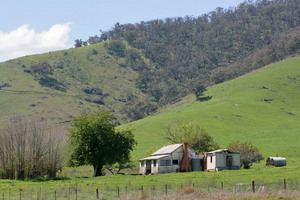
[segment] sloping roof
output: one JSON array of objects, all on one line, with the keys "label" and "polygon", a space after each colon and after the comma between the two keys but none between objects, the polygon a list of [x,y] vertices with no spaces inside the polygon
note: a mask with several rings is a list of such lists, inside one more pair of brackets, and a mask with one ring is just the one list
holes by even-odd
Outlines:
[{"label": "sloping roof", "polygon": [[181,144],[176,144],[165,146],[158,150],[152,154],[151,154],[152,156],[157,155],[165,154],[169,154],[176,150],[177,149],[182,146],[182,142]]},{"label": "sloping roof", "polygon": [[240,153],[238,152],[231,151],[227,149],[218,149],[218,150],[207,152],[208,154],[219,153],[224,153],[222,152],[227,153]]},{"label": "sloping roof", "polygon": [[149,160],[155,160],[169,156],[167,155],[158,155],[156,156],[152,156],[141,159],[138,161]]},{"label": "sloping roof", "polygon": [[286,160],[286,158],[280,157],[270,157],[268,158],[275,160],[273,161]]}]

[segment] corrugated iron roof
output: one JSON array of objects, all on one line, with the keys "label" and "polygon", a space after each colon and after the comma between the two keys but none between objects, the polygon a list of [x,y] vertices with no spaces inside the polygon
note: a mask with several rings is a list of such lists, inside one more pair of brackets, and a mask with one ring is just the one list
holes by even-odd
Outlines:
[{"label": "corrugated iron roof", "polygon": [[239,153],[237,152],[231,151],[227,149],[218,149],[218,150],[207,152],[209,154],[210,153],[214,154],[212,153],[220,153],[224,152],[229,153]]},{"label": "corrugated iron roof", "polygon": [[152,154],[151,154],[152,156],[157,155],[165,154],[169,154],[176,150],[177,149],[182,146],[182,142],[181,144],[176,144],[165,146],[158,150]]},{"label": "corrugated iron roof", "polygon": [[168,157],[168,155],[158,155],[156,156],[152,156],[141,159],[138,161],[149,160],[156,160],[161,158]]},{"label": "corrugated iron roof", "polygon": [[270,157],[268,158],[275,160],[273,161],[286,160],[286,158],[280,157]]}]

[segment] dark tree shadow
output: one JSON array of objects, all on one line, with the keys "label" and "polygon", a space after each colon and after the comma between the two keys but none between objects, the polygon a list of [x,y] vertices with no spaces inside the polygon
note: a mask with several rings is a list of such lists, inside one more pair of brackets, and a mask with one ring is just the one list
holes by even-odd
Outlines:
[{"label": "dark tree shadow", "polygon": [[212,99],[212,96],[207,96],[203,97],[201,97],[200,96],[199,101],[202,102],[208,101]]},{"label": "dark tree shadow", "polygon": [[67,177],[55,177],[45,178],[41,177],[39,178],[30,179],[26,179],[23,181],[34,182],[41,182],[54,181],[69,180],[71,180],[71,178]]},{"label": "dark tree shadow", "polygon": [[43,77],[38,80],[40,85],[47,87],[54,88],[52,89],[58,90],[64,92],[66,92],[66,88],[63,84],[58,82],[57,79],[46,76],[44,77]]}]

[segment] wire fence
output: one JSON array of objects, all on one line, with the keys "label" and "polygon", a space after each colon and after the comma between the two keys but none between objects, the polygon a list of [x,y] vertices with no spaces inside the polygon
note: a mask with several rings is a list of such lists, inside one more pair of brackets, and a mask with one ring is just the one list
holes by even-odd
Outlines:
[{"label": "wire fence", "polygon": [[21,188],[18,192],[12,189],[0,190],[0,200],[25,200],[29,199],[44,200],[56,200],[61,199],[69,200],[90,199],[94,199],[98,200],[103,199],[115,199],[129,197],[137,198],[141,196],[153,197],[167,195],[182,192],[180,193],[191,192],[214,193],[226,192],[233,194],[266,192],[275,192],[280,190],[299,191],[299,187],[298,180],[285,180],[274,182],[257,182],[253,181],[250,183],[234,183],[214,182],[208,183],[192,182],[188,182],[180,184],[173,183],[133,186],[127,185],[123,187],[107,185],[100,187],[91,186],[87,189],[83,189],[75,187],[64,187],[57,189],[33,189],[27,190]]}]

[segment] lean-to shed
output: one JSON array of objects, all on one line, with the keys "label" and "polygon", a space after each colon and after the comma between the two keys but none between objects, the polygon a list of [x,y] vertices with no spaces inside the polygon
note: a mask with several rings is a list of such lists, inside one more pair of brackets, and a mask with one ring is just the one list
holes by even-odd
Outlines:
[{"label": "lean-to shed", "polygon": [[268,157],[268,159],[266,161],[266,166],[275,166],[277,167],[286,166],[286,159],[282,157]]},{"label": "lean-to shed", "polygon": [[205,163],[204,165],[205,171],[210,171],[229,170],[235,170],[240,169],[240,153],[227,150],[228,149],[220,149],[218,150],[217,150],[209,152],[206,153],[204,161]]}]

